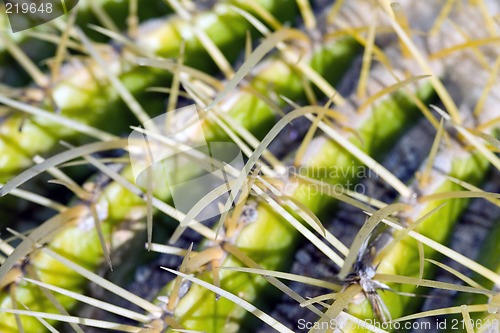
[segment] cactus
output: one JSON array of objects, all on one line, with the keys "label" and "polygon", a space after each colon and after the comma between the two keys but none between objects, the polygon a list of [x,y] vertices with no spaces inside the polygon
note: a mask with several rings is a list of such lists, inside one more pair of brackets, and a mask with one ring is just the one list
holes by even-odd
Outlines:
[{"label": "cactus", "polygon": [[[233,94],[238,103],[230,103],[224,107],[224,111],[237,121],[246,120],[242,125],[256,134],[262,131],[274,116],[271,106],[260,100],[257,96],[243,90]],[[102,230],[103,238],[107,239],[112,226],[120,222],[134,211],[142,210],[143,201],[125,189],[118,182],[107,185],[95,199],[96,205],[107,203],[108,218],[104,221],[107,228]],[[267,87],[271,85],[279,92],[296,99],[302,98],[302,92],[298,83],[300,79],[281,61],[277,59],[267,63],[263,68],[262,73],[257,72],[254,81],[255,88],[264,94]],[[321,71],[331,71],[335,67],[339,68],[330,79],[334,82],[340,74],[342,69],[341,65],[352,58],[351,54],[357,50],[356,44],[351,40],[343,40],[319,50],[311,59],[311,63]],[[94,263],[86,262],[84,267],[93,268],[102,260],[102,251],[99,256],[94,250],[100,251],[96,231],[92,229],[85,235],[89,239],[83,243],[88,245],[76,249],[78,253],[74,252],[73,257],[80,257],[84,253],[93,253]],[[79,223],[65,230],[51,242],[55,249],[62,249],[57,243],[64,247],[67,241],[72,238],[71,234],[78,235]],[[73,286],[72,291],[82,291],[77,286],[83,283],[82,278],[76,273],[71,273],[71,269],[66,269],[69,279],[60,281],[59,287],[67,288],[70,282]],[[51,265],[52,259],[40,254],[33,262],[35,266],[35,271]],[[19,286],[17,293],[29,295],[36,293],[36,286]],[[206,137],[211,140],[224,135],[224,132],[211,125],[212,134],[205,133]],[[274,66],[284,74],[277,81],[275,77],[268,78],[266,74],[272,72]],[[51,307],[49,303],[40,303],[35,308],[27,298],[26,303],[32,309],[43,309],[47,310]],[[242,117],[250,112],[246,109],[248,104],[260,106],[252,111],[252,121],[247,117]],[[40,326],[36,320],[23,322],[23,327],[27,328]],[[168,194],[159,188],[153,193],[168,201]],[[54,277],[41,275],[41,280],[50,283],[55,283]],[[79,220],[84,224],[88,211],[82,209]],[[69,309],[72,304],[69,300],[63,298],[61,302]],[[130,179],[130,169],[123,170],[123,176]],[[4,319],[5,330],[8,326],[16,327],[14,322],[7,324],[8,320]],[[9,303],[9,297],[5,294],[4,304]],[[120,194],[112,194],[117,200],[111,199],[110,194],[116,191]],[[79,238],[83,240],[82,234]],[[286,86],[282,85],[286,81]]]},{"label": "cactus", "polygon": [[[168,72],[138,66],[134,51],[127,50],[117,51],[110,45],[106,47],[106,60],[102,66],[90,59],[67,69],[55,84],[48,96],[36,101],[45,110],[54,111],[54,106],[63,116],[79,123],[96,127],[115,133],[125,130],[132,120],[129,114],[119,111],[126,107],[119,101],[123,98],[113,85],[104,85],[102,80],[106,80],[106,68],[112,69],[110,75],[118,78],[132,95],[142,95],[143,109],[147,109],[147,102],[155,102],[143,89],[168,82]],[[44,154],[54,149],[58,141],[62,139],[81,143],[83,138],[77,126],[68,127],[45,117],[40,118],[39,110],[33,118],[25,119],[22,113],[12,112],[2,124],[2,132],[6,136],[1,145],[3,159],[0,165],[0,180],[4,182],[17,172],[32,164],[32,157],[36,154]],[[163,21],[147,24],[139,31],[141,38],[136,46],[144,53],[170,58],[178,56],[182,37],[179,31],[189,35],[185,42],[184,64],[208,71],[213,71],[215,66],[202,45],[190,31],[190,26],[183,20],[178,17],[171,17]],[[229,9],[230,3],[220,3],[212,11],[199,13],[194,19],[200,26],[209,21],[208,27],[204,27],[207,35],[213,39],[229,61],[234,61],[238,54],[234,51],[243,46],[246,33],[250,26],[239,14]],[[284,20],[294,13],[293,5],[282,11],[289,1],[281,0],[274,2],[261,4],[272,12],[278,11]],[[20,108],[26,112],[30,112],[10,99],[2,98],[2,102],[10,106],[15,110]],[[111,137],[94,132],[90,134],[100,139],[107,139]],[[148,107],[153,110],[159,110],[157,103]],[[123,123],[111,120],[124,118]],[[23,131],[17,131],[23,122]],[[91,109],[92,113],[84,112]]]},{"label": "cactus", "polygon": [[[369,330],[379,332],[378,324],[389,319],[398,322],[442,313],[460,313],[465,320],[480,309],[491,312],[499,295],[473,282],[470,287],[434,281],[432,263],[440,265],[438,253],[461,259],[462,263],[490,281],[498,281],[498,274],[458,254],[445,246],[459,216],[473,197],[495,200],[500,196],[478,189],[490,165],[500,169],[500,161],[494,154],[499,141],[494,136],[499,120],[495,112],[495,79],[500,62],[495,48],[487,52],[473,48],[488,43],[483,30],[471,32],[462,15],[467,8],[477,22],[477,17],[485,17],[487,32],[494,35],[484,2],[473,2],[455,8],[450,0],[437,15],[431,32],[408,38],[428,24],[418,19],[430,10],[437,13],[438,3],[411,1],[390,6],[362,0],[343,3],[341,0],[326,11],[327,37],[349,36],[318,47],[319,17],[315,16],[308,2],[297,0],[297,6],[308,34],[281,26],[271,14],[295,15],[291,12],[269,10],[270,1],[238,8],[217,4],[214,11],[237,22],[231,31],[213,28],[213,40],[231,63],[242,52],[245,31],[252,26],[266,37],[251,54],[248,43],[245,61],[236,73],[218,56],[216,66],[195,40],[165,44],[162,51],[151,43],[174,35],[172,28],[141,26],[142,36],[108,59],[98,52],[97,46],[79,31],[79,41],[91,56],[90,66],[106,79],[107,86],[79,82],[80,77],[72,78],[78,85],[70,92],[87,98],[98,114],[82,114],[83,102],[68,116],[69,107],[62,107],[62,117],[44,112],[37,120],[49,122],[56,132],[43,142],[34,131],[23,163],[12,163],[4,178],[10,179],[0,190],[1,195],[14,194],[36,202],[44,201],[17,188],[45,170],[76,195],[68,207],[52,202],[44,203],[60,212],[26,235],[8,229],[21,243],[14,246],[11,240],[1,243],[0,279],[4,288],[0,295],[0,328],[7,332],[52,332],[58,321],[70,323],[78,333],[83,325],[126,332],[194,331],[227,332],[256,330],[245,314],[249,312],[279,332],[297,331],[299,328],[271,317],[268,311],[272,306],[266,287],[271,284],[313,313],[317,321],[306,328],[312,332],[334,332],[333,322],[345,332]],[[120,233],[116,229],[129,227],[131,221],[147,225],[147,249],[183,256],[182,265],[163,268],[175,278],[159,292],[157,300],[143,299],[93,273],[105,261],[111,266],[110,246],[115,250]],[[134,152],[160,142],[180,154],[181,150],[190,160],[176,167],[175,181],[179,184],[197,177],[199,168],[223,167],[210,151],[218,141],[230,142],[248,157],[241,171],[228,164],[224,168],[232,178],[184,212],[169,205],[177,202],[165,175],[173,165],[168,161],[151,165],[150,160],[162,157],[162,150],[140,155],[149,167],[140,175],[134,170]],[[438,131],[428,158],[408,186],[376,162],[422,114]],[[349,248],[323,225],[336,198],[365,211],[369,216]],[[419,313],[419,286],[486,295],[491,304]],[[291,256],[304,237],[339,270],[337,275],[320,279],[289,274]],[[148,120],[158,114],[148,109],[147,115],[131,95],[138,96],[146,87],[172,81],[168,110],[190,99],[197,104],[154,119],[155,125]],[[392,206],[351,189],[361,176],[347,171],[369,169],[401,195]],[[311,123],[301,145],[281,161],[267,149],[279,133],[305,117]],[[200,233],[202,240],[186,248],[152,243],[152,223],[166,214],[180,223],[168,240],[173,245],[186,233]],[[357,91],[347,98],[336,93],[335,84],[359,49],[354,39],[365,46]],[[138,135],[123,140],[109,126],[99,126],[122,97],[137,119],[123,119]],[[101,140],[76,147],[70,145],[82,143],[73,140],[66,150],[11,178],[39,152],[52,152],[57,140],[74,138],[79,130]],[[144,314],[85,296],[86,278],[135,304],[147,312]],[[83,186],[66,177],[58,168],[76,162],[90,164],[99,172]],[[204,206],[216,197],[216,191],[239,200],[219,203],[220,219],[211,227],[196,221]],[[129,319],[122,323],[81,317],[73,311],[79,301]],[[294,280],[332,290],[334,293],[307,300],[279,280]],[[457,39],[452,22],[463,24],[462,37],[468,33],[477,40],[441,51],[439,41]],[[192,119],[186,119],[187,111],[202,117],[202,126],[171,137],[154,127],[190,128]],[[40,114],[40,109],[0,95],[1,102],[9,106]],[[131,162],[92,154],[109,150],[129,151]],[[457,65],[466,63],[477,75],[465,83]],[[352,13],[367,13],[366,7],[378,11],[377,25]],[[189,2],[170,1],[180,17],[190,17],[191,13],[181,9]],[[205,137],[209,150],[185,150],[190,139],[200,145]],[[214,73],[217,65],[227,78],[223,83],[199,70]],[[437,95],[446,111],[427,106]],[[287,109],[287,103],[294,109],[276,122],[276,112]],[[132,70],[114,67],[115,61],[126,61]],[[277,52],[259,64],[265,53],[276,46]],[[397,38],[383,38],[380,33],[390,29]],[[3,154],[13,161],[20,159],[13,150]],[[392,235],[388,247],[381,235]],[[472,48],[473,60],[462,55]],[[15,142],[15,130],[5,136]],[[175,62],[156,57],[179,57]],[[154,141],[134,141],[145,136]],[[262,22],[278,30],[274,34]],[[12,114],[2,126],[17,117]]]},{"label": "cactus", "polygon": [[[123,30],[127,28],[125,24],[129,15],[129,10],[131,5],[130,1],[97,1],[93,3],[88,1],[80,1],[78,5],[78,13],[75,24],[81,27],[95,39],[101,41],[105,40],[103,35],[96,32],[88,27],[91,24],[101,24],[102,17],[106,18],[111,22],[109,28],[119,29]],[[55,53],[56,47],[53,40],[51,41],[42,38],[52,35],[54,38],[57,33],[55,26],[60,26],[64,23],[62,19],[58,19],[56,24],[51,23],[39,26],[35,29],[18,33],[7,32],[10,28],[8,20],[2,8],[2,14],[0,17],[0,27],[8,33],[3,37],[9,39],[16,44],[21,50],[25,51],[31,60],[36,64],[40,64],[49,57]],[[3,42],[0,45],[0,75],[2,82],[10,85],[19,86],[29,83],[29,74],[19,69],[13,70],[12,58],[9,54],[8,50]],[[161,1],[153,1],[147,6],[138,6],[137,19],[140,21],[165,15],[170,12],[170,8],[166,4]]]}]

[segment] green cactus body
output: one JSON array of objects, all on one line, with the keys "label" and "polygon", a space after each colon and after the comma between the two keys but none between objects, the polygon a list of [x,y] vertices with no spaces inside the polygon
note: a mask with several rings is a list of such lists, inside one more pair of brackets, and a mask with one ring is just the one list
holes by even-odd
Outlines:
[{"label": "green cactus body", "polygon": [[[0,15],[0,27],[9,32],[4,38],[9,38],[28,54],[29,58],[36,64],[40,64],[44,60],[53,55],[56,49],[56,45],[46,41],[29,36],[25,31],[14,33],[10,32],[10,27],[7,16],[2,10],[2,15]],[[12,60],[3,43],[0,43],[0,75],[3,83],[15,86],[22,86],[29,83],[29,76],[23,71],[12,68]],[[126,24],[129,13],[130,1],[112,0],[99,0],[95,2],[111,19],[118,29],[123,30],[127,28]],[[89,1],[85,0],[81,0],[78,4],[78,13],[75,24],[83,29],[94,40],[101,42],[106,41],[106,37],[89,28],[89,24],[99,25],[99,21],[95,14]],[[162,16],[171,13],[171,9],[164,1],[158,0],[148,1],[148,6],[138,6],[138,21],[141,22],[145,20]],[[52,33],[57,32],[51,24],[44,24],[29,30],[30,31]],[[58,22],[63,20],[63,18],[57,18]]]},{"label": "green cactus body", "polygon": [[[256,219],[242,229],[234,244],[265,269],[272,270],[280,270],[286,266],[297,243],[298,231],[294,228],[266,204],[259,204],[256,210]],[[192,285],[190,290],[179,302],[175,309],[174,317],[188,329],[216,332],[233,332],[240,329],[236,319],[245,315],[245,310],[223,298],[216,301],[212,293],[196,285]],[[419,116],[416,108],[405,94],[396,93],[393,97],[384,100],[374,107],[372,112],[360,126],[359,134],[363,142],[371,142],[362,148],[369,154],[380,154]],[[352,155],[333,141],[327,140],[319,140],[319,146],[311,145],[312,157],[304,165],[316,178],[319,174],[312,172],[316,168],[320,170],[324,167],[346,168],[348,170],[363,166],[357,161],[352,162]],[[222,270],[221,285],[224,289],[238,295],[248,301],[253,302],[259,298],[266,281],[260,277],[238,272]],[[333,200],[314,191],[312,187],[305,184],[295,183],[293,197],[317,214],[321,214]],[[351,173],[344,177],[340,174],[335,178],[320,178],[333,184],[345,184],[348,180],[359,181],[350,177]],[[419,89],[419,97],[427,101],[434,95],[428,84]],[[221,266],[237,267],[243,264],[230,255]],[[200,278],[210,281],[212,276],[204,272]],[[170,284],[160,295],[168,294]],[[360,146],[359,142],[352,137],[351,141]]]},{"label": "green cactus body", "polygon": [[[446,203],[441,209],[417,226],[415,231],[442,244],[446,243],[458,218],[465,209],[469,201],[468,199],[453,199],[449,200],[436,200],[429,203],[421,203],[417,209],[418,213],[413,214],[411,218],[414,221],[442,205]],[[377,269],[377,274],[393,274],[402,276],[419,277],[419,259],[418,244],[416,240],[407,237],[393,247],[381,260]],[[453,159],[450,168],[449,175],[472,184],[479,184],[484,178],[489,166],[488,161],[479,153],[466,154],[470,156],[461,156]],[[392,318],[397,318],[414,309],[419,300],[392,292],[385,291],[379,293],[384,303],[387,304]],[[376,320],[369,303],[366,300],[359,304],[351,304],[348,309],[349,313],[361,319],[370,320]],[[460,186],[448,180],[445,180],[433,185],[432,193],[438,193],[462,190]],[[416,293],[424,290],[413,285],[387,284],[397,292]],[[432,259],[438,255],[437,251],[424,245],[425,258]],[[351,323],[351,326],[342,328],[347,332],[363,332],[368,331]],[[424,279],[432,276],[433,269],[428,261],[424,267]]]},{"label": "green cactus body", "polygon": [[[102,258],[102,251],[92,217],[88,209],[82,205],[82,217],[73,224],[65,227],[51,243],[51,248],[68,258],[76,261],[85,268],[95,271],[100,263],[94,258]],[[41,281],[48,283],[79,293],[84,293],[85,285],[79,275],[75,280],[75,272],[43,252],[36,252],[31,258],[33,267]],[[40,288],[21,280],[16,287],[15,295],[19,305],[23,304],[31,310],[58,313],[53,304],[45,297]],[[22,324],[25,332],[46,332],[46,328],[34,317],[22,316]],[[13,316],[1,312],[0,317],[0,331],[5,332],[18,332],[16,323]],[[72,298],[57,294],[57,299],[65,309],[72,309],[77,302]],[[12,308],[12,299],[7,292],[1,292],[0,297],[0,308]],[[111,226],[103,223],[103,232],[105,239],[109,239]]]},{"label": "green cactus body", "polygon": [[[115,133],[128,130],[128,126],[134,123],[129,112],[123,112],[126,107],[119,97],[118,93],[109,82],[103,78],[103,70],[95,63],[91,61],[84,68],[68,69],[61,81],[57,83],[53,89],[52,98],[63,116]],[[23,115],[14,112],[0,127],[0,181],[5,182],[20,170],[32,164],[31,158],[36,154],[44,154],[53,150],[57,142],[62,139],[76,143],[81,142],[82,136],[74,130],[39,117],[31,117],[24,122],[23,131],[18,130]],[[192,26],[176,17],[153,23],[140,31],[141,37],[139,47],[144,51],[164,57],[177,57],[182,38],[186,39],[185,64],[211,72],[215,69],[215,65],[193,33]],[[213,11],[199,13],[193,19],[207,34],[224,53],[229,61],[233,62],[243,47],[246,33],[251,27],[247,21],[237,13],[230,10],[226,3],[218,3]],[[139,66],[128,58],[136,59],[135,55],[123,50],[124,54],[118,54],[109,46],[106,62],[112,72],[117,75],[131,93],[136,95],[141,103],[155,103],[151,116],[163,112],[160,99],[152,99],[150,94],[143,91],[152,86],[162,86],[169,81],[171,76],[166,71]],[[276,1],[264,1],[260,4],[272,13],[279,12],[279,16],[285,20],[295,16],[295,8],[291,0],[278,0]],[[44,101],[40,104],[50,109],[51,101]]]},{"label": "green cactus body", "polygon": [[[51,241],[50,248],[93,271],[103,260],[96,230],[90,225],[92,218],[86,212],[82,218],[67,227]],[[105,210],[107,217],[103,220],[105,239],[109,239],[113,227],[127,220],[137,220],[144,217],[146,213],[145,201],[116,183],[112,182],[103,189],[96,202]],[[259,137],[267,133],[276,117],[271,106],[263,102],[254,95],[238,89],[233,94],[232,102],[223,107],[233,119]],[[85,280],[77,273],[62,265],[54,259],[42,253],[37,253],[30,261],[36,270],[46,274],[40,274],[40,280],[78,292],[84,288]],[[337,67],[336,74],[331,79],[333,83],[339,79],[346,67],[338,67],[340,63],[344,66],[361,48],[349,38],[328,44],[328,53],[323,50],[316,53],[311,60],[318,70],[332,70]],[[286,88],[279,82],[272,82],[277,78],[283,82],[298,82],[297,73],[289,69],[285,70],[280,60],[273,60],[265,67],[269,69],[276,65],[281,68],[283,76],[263,78],[257,72],[255,80],[257,89],[265,93],[266,86],[273,85],[278,93],[280,87]],[[39,302],[33,295],[38,293],[37,287],[21,281],[16,296],[19,302],[24,302],[32,311],[41,310],[47,312],[56,311],[48,302]],[[228,139],[226,134],[213,123],[204,125],[204,136],[209,141],[224,141]],[[164,177],[155,177],[154,195],[162,200],[171,200],[167,184],[161,181]],[[2,332],[14,332],[16,325],[13,315],[2,313],[0,317]],[[22,317],[25,332],[43,332],[43,327],[35,318]],[[289,86],[284,90],[289,98],[300,100],[304,97],[300,85],[295,85],[296,88],[291,90]],[[131,168],[127,166],[120,174],[132,183],[135,183]],[[74,301],[62,296],[61,301],[67,310],[73,306]],[[10,307],[10,295],[3,293],[2,307]],[[164,173],[161,163],[152,168],[154,173]],[[276,224],[276,229],[290,228],[280,224]],[[231,279],[227,279],[229,285],[234,286],[236,282]],[[270,262],[279,261],[279,256],[274,256]],[[182,177],[191,177],[195,176],[188,173]],[[80,244],[76,247],[70,247],[71,243]],[[59,271],[59,275],[53,273]]]},{"label": "green cactus body", "polygon": [[[484,295],[468,294],[461,294],[455,302],[457,306],[465,305],[484,304],[490,303],[490,313],[484,312],[470,313],[471,320],[473,320],[475,332],[481,333],[485,333],[492,329],[500,327],[498,315],[498,302],[494,299],[489,298]],[[500,225],[497,220],[495,225],[490,229],[487,237],[482,245],[477,261],[477,263],[500,275],[500,261],[497,255],[492,255],[500,252]],[[472,279],[485,288],[490,290],[494,290],[498,287],[491,280],[477,273],[472,275]],[[456,320],[452,323],[457,323],[457,328],[464,332],[466,331],[463,317],[453,316],[451,320]]]},{"label": "green cactus body", "polygon": [[[140,27],[140,40],[133,41],[140,50],[152,57],[177,58],[184,38],[185,52],[183,63],[206,72],[216,73],[217,67],[195,35],[193,25],[207,33],[232,64],[243,52],[247,31],[256,36],[255,30],[231,5],[253,11],[246,1],[228,0],[216,4],[210,12],[197,13],[187,22],[177,17],[149,22]],[[97,188],[91,200],[73,199],[71,209],[77,217],[41,243],[51,250],[92,271],[96,271],[105,260],[89,205],[94,204],[102,221],[104,239],[108,242],[116,236],[115,229],[126,222],[143,220],[147,213],[145,200],[113,179],[107,183]],[[140,123],[128,112],[123,112],[127,107],[96,62],[86,57],[82,63],[65,67],[51,94],[62,115],[83,124],[94,126],[116,135],[130,132],[129,126]],[[198,248],[219,247],[222,253],[232,245],[267,270],[282,270],[288,267],[301,234],[269,204],[262,198],[253,206],[253,198],[247,206],[252,212],[239,230],[222,242],[203,240]],[[23,115],[9,109],[7,118],[0,120],[0,182],[7,181],[20,170],[31,165],[33,155],[53,153],[59,141],[64,140],[79,144],[89,141],[72,128],[60,125],[43,117],[29,117],[23,123]],[[340,131],[350,142],[370,156],[379,157],[418,119],[420,113],[405,90],[399,90],[363,112],[354,113],[348,108],[343,114],[348,120],[338,120],[347,127]],[[12,309],[15,302],[20,310],[24,304],[32,311],[59,313],[38,287],[19,278],[25,276],[81,294],[85,293],[87,282],[82,276],[39,249],[33,249],[25,261],[14,266],[12,272],[20,276],[0,291],[0,309]],[[244,309],[224,298],[217,299],[214,293],[194,283],[180,297],[172,312],[164,312],[165,317],[170,316],[186,330],[213,332],[255,331]],[[323,134],[312,141],[299,165],[306,176],[344,188],[355,184],[366,175],[366,167],[344,148]],[[120,50],[110,46],[101,54],[109,68],[153,117],[164,111],[163,98],[153,98],[145,89],[157,85],[162,86],[171,81],[171,74],[163,70],[139,66],[137,62],[139,55],[125,47]],[[284,102],[274,100],[276,96],[283,95],[296,102],[305,100],[303,81],[296,68],[290,67],[278,56],[252,72],[252,79],[242,82],[274,101],[278,107],[284,107]],[[217,108],[259,138],[263,138],[277,120],[272,106],[242,87],[230,93]],[[422,201],[415,197],[413,210],[404,216],[409,224],[437,207],[441,208],[414,230],[443,245],[446,241],[456,221],[468,204],[468,199]],[[360,47],[350,38],[321,46],[309,61],[311,67],[332,83],[338,80]],[[266,279],[257,275],[221,269],[219,275],[221,288],[259,307],[269,300]],[[459,146],[455,155],[438,155],[446,174],[473,184],[480,184],[489,166],[488,161],[481,155]],[[380,260],[376,273],[419,277],[419,243],[407,236]],[[314,185],[288,176],[285,180],[286,194],[322,218],[336,202],[320,192]],[[382,290],[379,295],[388,308],[392,318],[397,318],[416,308],[417,299]],[[288,21],[297,15],[295,0],[258,0],[258,4],[282,21]],[[154,196],[161,201],[172,202],[172,197],[165,175],[167,167],[161,162],[152,166]],[[424,195],[462,190],[433,169],[430,184],[414,186]],[[369,302],[361,297],[355,297],[359,302],[349,304],[346,311],[362,320],[377,320]],[[209,119],[203,122],[203,136],[210,142],[231,140],[226,132]],[[22,315],[21,320],[25,333],[43,333],[48,331],[36,318]],[[0,312],[0,332],[14,333],[19,331],[14,315]],[[147,186],[142,179],[135,179],[132,166],[124,166],[119,172],[122,177],[145,193]],[[426,104],[436,96],[430,84],[422,84],[415,95]],[[198,270],[186,272],[215,285],[210,265],[204,265]],[[247,266],[227,250],[219,264],[224,267],[243,267]],[[127,16],[126,1],[118,6],[117,1],[108,0],[114,19]],[[417,293],[424,288],[388,283],[396,292]],[[188,164],[177,175],[182,182],[198,176]],[[78,302],[68,297],[55,294],[58,300],[71,313]],[[402,31],[405,24],[397,5],[390,7]],[[342,332],[367,331],[349,322],[343,324]],[[55,111],[46,95],[36,103],[46,109]],[[438,254],[433,248],[425,247],[425,258],[436,258]],[[160,296],[170,295],[173,287],[171,282],[161,291]],[[425,277],[431,277],[433,268],[427,262],[424,267]],[[150,18],[155,15],[155,6],[140,14]],[[348,14],[348,26],[338,25],[349,31],[353,18]],[[156,333],[162,331],[145,328],[139,332]],[[289,208],[288,213],[302,222],[298,215]],[[383,24],[373,26],[372,32],[384,28]],[[94,41],[99,38],[96,34],[86,31]],[[395,73],[397,78],[407,77],[408,73]],[[28,268],[35,270],[37,277],[30,276]],[[384,81],[372,73],[375,82]],[[94,20],[81,15],[81,20]],[[193,136],[201,140],[201,132]],[[496,243],[487,246],[497,249]],[[1,96],[5,104],[11,103]]]}]

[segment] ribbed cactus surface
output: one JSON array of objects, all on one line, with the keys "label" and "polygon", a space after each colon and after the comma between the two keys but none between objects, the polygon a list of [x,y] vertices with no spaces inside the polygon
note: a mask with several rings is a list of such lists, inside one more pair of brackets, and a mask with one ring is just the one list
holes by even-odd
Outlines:
[{"label": "ribbed cactus surface", "polygon": [[[269,332],[329,332],[444,331],[487,332],[499,330],[500,268],[496,253],[500,239],[495,225],[500,213],[498,174],[500,167],[498,72],[500,68],[498,41],[500,6],[495,0],[404,1],[368,0],[341,1],[289,0],[148,1],[82,0],[72,11],[50,22],[18,33],[9,32],[8,17],[1,13],[0,58],[0,214],[2,227],[0,249],[0,332]],[[483,233],[474,230],[484,221]]]}]

